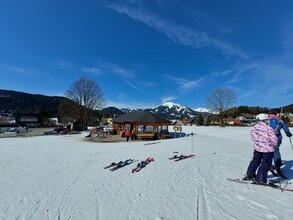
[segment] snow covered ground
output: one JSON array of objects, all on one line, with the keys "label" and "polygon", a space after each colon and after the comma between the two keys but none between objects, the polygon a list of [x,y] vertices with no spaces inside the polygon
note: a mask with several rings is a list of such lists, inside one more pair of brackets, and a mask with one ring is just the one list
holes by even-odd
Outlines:
[{"label": "snow covered ground", "polygon": [[[161,219],[184,220],[194,219],[201,220],[259,219],[286,220],[292,219],[293,213],[293,192],[285,192],[267,187],[229,182],[225,179],[232,177],[242,177],[245,173],[249,162],[252,156],[252,146],[249,136],[249,128],[183,127],[187,137],[166,140],[122,143],[96,143],[84,140],[85,133],[78,135],[54,136],[44,136],[24,138],[0,138],[0,219],[67,220],[72,219],[81,220],[85,219],[106,220],[120,219],[124,220],[152,219],[157,220]],[[137,162],[113,172],[103,167],[115,161],[125,160],[131,158],[141,161],[148,157],[152,157],[156,159],[138,173],[131,173]],[[287,176],[293,179],[293,154],[289,140],[286,136],[281,147],[281,151],[285,165],[283,170]],[[176,162],[166,159],[175,153],[182,154],[189,154],[193,151],[196,157]],[[193,137],[187,134],[192,132],[196,133]],[[293,184],[289,184],[287,188],[293,188]]]}]

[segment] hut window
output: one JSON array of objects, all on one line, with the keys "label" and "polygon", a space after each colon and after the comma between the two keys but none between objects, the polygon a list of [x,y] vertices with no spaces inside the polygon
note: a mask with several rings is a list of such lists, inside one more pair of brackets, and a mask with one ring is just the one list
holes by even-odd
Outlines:
[{"label": "hut window", "polygon": [[131,125],[129,124],[125,124],[125,130],[129,130],[130,132],[130,129]]},{"label": "hut window", "polygon": [[138,132],[139,134],[144,133],[144,128],[143,130],[144,126],[142,125],[138,125],[137,129],[138,127]]},{"label": "hut window", "polygon": [[166,125],[162,126],[162,130],[164,131],[168,131],[168,126],[164,126]]},{"label": "hut window", "polygon": [[144,132],[149,133],[153,133],[153,126],[149,125],[147,126],[146,127],[146,131]]}]

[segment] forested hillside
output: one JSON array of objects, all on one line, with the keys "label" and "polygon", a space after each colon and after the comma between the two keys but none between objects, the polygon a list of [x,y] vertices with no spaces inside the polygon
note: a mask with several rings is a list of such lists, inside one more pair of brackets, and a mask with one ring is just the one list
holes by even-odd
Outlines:
[{"label": "forested hillside", "polygon": [[0,110],[3,111],[11,111],[15,113],[39,113],[43,111],[57,113],[59,104],[63,101],[67,99],[68,98],[56,96],[48,96],[36,94],[30,94],[22,92],[7,90],[0,90]]}]

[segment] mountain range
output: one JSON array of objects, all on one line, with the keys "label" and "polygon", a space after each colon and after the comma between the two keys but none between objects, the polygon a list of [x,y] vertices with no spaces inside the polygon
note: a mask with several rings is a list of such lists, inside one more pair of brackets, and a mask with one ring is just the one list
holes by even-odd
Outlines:
[{"label": "mountain range", "polygon": [[[31,94],[17,91],[7,90],[0,90],[0,112],[28,113],[50,112],[54,114],[58,114],[58,107],[63,101],[68,100],[66,97],[56,96],[48,96],[35,94]],[[170,119],[191,118],[195,118],[201,113],[204,117],[211,114],[215,114],[217,113],[205,108],[198,108],[192,109],[186,106],[171,102],[167,102],[162,104],[157,107],[148,109],[131,109],[125,108],[119,109],[115,107],[108,107],[98,112],[104,117],[112,117],[131,112],[142,112],[149,111]],[[284,107],[283,112],[289,112],[293,113],[293,104]]]},{"label": "mountain range", "polygon": [[190,118],[196,118],[200,113],[204,116],[208,115],[212,113],[210,110],[204,108],[192,109],[186,106],[171,102],[167,102],[155,108],[143,109],[132,109],[126,108],[118,109],[114,107],[108,107],[102,110],[102,112],[107,113],[110,115],[114,115],[114,114],[118,115],[133,112],[150,112],[155,113],[169,119]]},{"label": "mountain range", "polygon": [[[58,113],[58,107],[62,101],[69,100],[65,97],[55,96],[48,96],[36,94],[31,94],[17,91],[7,90],[0,90],[0,111],[4,112],[25,113],[34,113],[47,112]],[[197,109],[192,109],[186,106],[171,102],[167,102],[157,107],[149,109],[131,109],[125,108],[119,109],[115,107],[108,107],[100,110],[100,114],[106,117],[111,117],[114,115],[119,115],[132,112],[142,112],[149,111],[170,119],[187,118],[195,118],[200,114],[207,115],[211,113],[208,109],[201,108]]]}]

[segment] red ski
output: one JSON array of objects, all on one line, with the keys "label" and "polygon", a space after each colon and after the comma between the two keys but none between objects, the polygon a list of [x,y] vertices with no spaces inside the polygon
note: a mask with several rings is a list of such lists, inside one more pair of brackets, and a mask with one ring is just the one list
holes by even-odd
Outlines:
[{"label": "red ski", "polygon": [[139,163],[138,163],[136,168],[132,169],[132,173],[137,172],[138,172],[145,167],[151,162],[154,161],[154,158],[148,157],[146,160],[142,161]]}]

